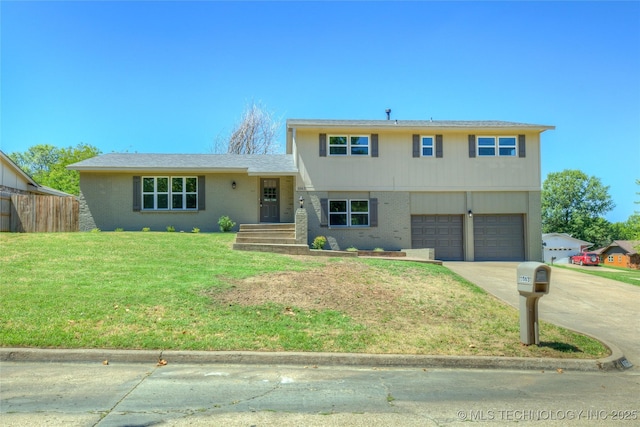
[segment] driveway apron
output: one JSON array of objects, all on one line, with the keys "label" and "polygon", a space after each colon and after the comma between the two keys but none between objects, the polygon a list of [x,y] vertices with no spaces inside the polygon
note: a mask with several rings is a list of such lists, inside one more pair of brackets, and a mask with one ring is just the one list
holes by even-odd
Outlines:
[{"label": "driveway apron", "polygon": [[[640,364],[640,287],[583,273],[578,269],[594,267],[559,268],[552,266],[551,281],[548,294],[540,298],[538,305],[539,318],[548,322],[592,336],[605,342],[617,346],[637,370]],[[517,291],[517,262],[444,262],[444,266],[502,300],[518,309],[519,305],[519,295]]]}]

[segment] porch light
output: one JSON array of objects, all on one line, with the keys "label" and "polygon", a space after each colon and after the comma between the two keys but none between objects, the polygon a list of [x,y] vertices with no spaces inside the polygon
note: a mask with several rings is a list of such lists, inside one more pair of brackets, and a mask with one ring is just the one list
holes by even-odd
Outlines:
[{"label": "porch light", "polygon": [[301,195],[299,199],[300,209],[303,209],[304,199]]},{"label": "porch light", "polygon": [[234,181],[233,180],[231,185],[233,190],[234,189],[235,190],[237,186],[236,182]]},{"label": "porch light", "polygon": [[468,214],[469,218],[473,217],[473,213],[472,210],[468,210]]}]

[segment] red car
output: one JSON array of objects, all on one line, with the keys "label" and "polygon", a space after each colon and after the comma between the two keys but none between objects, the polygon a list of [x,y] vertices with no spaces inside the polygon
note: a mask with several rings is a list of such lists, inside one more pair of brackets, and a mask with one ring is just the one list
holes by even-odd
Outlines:
[{"label": "red car", "polygon": [[571,264],[588,265],[592,265],[596,266],[599,265],[599,257],[596,253],[588,252],[582,252],[582,253],[570,257]]}]

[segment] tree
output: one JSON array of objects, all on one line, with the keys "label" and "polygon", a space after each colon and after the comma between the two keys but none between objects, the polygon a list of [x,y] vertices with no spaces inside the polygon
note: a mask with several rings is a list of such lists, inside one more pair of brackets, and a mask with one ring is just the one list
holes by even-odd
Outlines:
[{"label": "tree", "polygon": [[99,149],[88,144],[80,143],[76,147],[60,148],[46,144],[36,145],[31,147],[25,152],[15,152],[8,155],[21,169],[35,180],[38,184],[46,186],[71,194],[79,195],[79,175],[78,171],[67,170],[66,166],[95,156],[101,153]]},{"label": "tree", "polygon": [[602,184],[599,178],[587,175],[578,170],[565,170],[563,171],[549,174],[543,184],[542,191],[542,228],[545,233],[552,232],[567,233],[578,239],[592,242],[599,246],[608,244],[612,235],[611,224],[602,217],[616,206],[608,193],[609,187]]},{"label": "tree", "polygon": [[[253,102],[246,106],[239,123],[226,140],[227,144],[226,152],[230,154],[270,154],[277,151],[277,145],[278,131],[280,127],[281,121],[275,117],[274,113],[268,111],[259,103]],[[218,138],[213,149],[216,152],[222,152],[225,140]]]}]

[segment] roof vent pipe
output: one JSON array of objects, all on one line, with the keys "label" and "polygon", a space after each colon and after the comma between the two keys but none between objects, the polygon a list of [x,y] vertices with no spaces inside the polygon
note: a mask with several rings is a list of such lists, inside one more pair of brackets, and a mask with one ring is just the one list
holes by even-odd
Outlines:
[{"label": "roof vent pipe", "polygon": [[391,109],[386,109],[385,112],[387,115],[387,120],[390,120],[390,117]]}]

